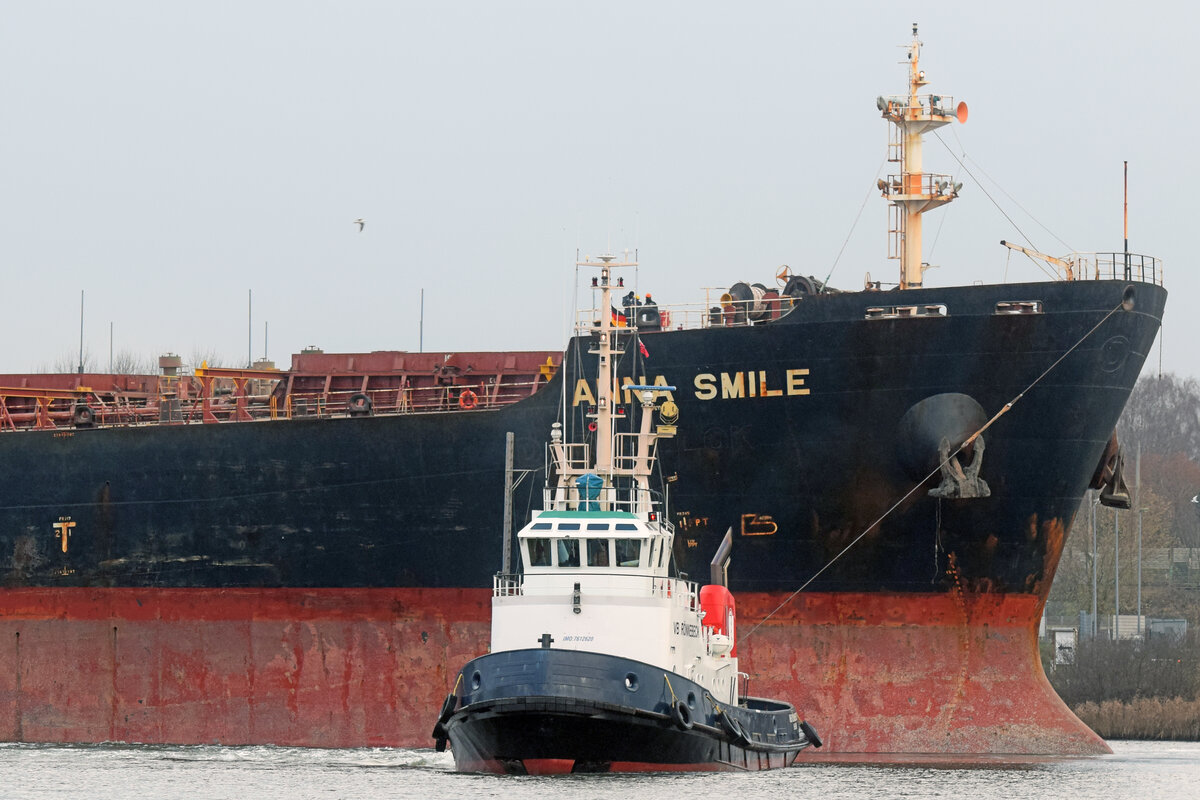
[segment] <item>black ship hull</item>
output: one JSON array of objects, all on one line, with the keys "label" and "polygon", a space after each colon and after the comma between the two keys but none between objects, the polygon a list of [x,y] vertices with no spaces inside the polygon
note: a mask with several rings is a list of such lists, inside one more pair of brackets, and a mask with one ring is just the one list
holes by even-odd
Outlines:
[{"label": "black ship hull", "polygon": [[[764,615],[863,533],[852,549],[822,572],[799,599],[854,597],[890,608],[972,608],[975,601],[991,603],[1014,628],[1019,655],[972,661],[971,672],[1033,658],[1023,642],[1047,594],[1068,528],[1159,328],[1166,292],[1153,284],[1101,280],[825,295],[804,299],[791,313],[769,324],[641,334],[648,358],[631,342],[615,371],[620,378],[674,385],[680,435],[660,447],[678,527],[675,556],[680,569],[697,576],[728,527],[735,533],[733,592],[753,594]],[[483,652],[487,631],[455,629],[456,620],[473,619],[480,601],[469,588],[486,586],[500,566],[505,432],[515,433],[515,468],[541,471],[543,441],[565,398],[569,437],[585,433],[587,338],[573,341],[553,382],[529,398],[494,410],[247,422],[8,432],[0,436],[0,564],[6,588],[0,599],[0,633],[28,635],[38,596],[71,616],[82,602],[103,631],[131,628],[122,611],[130,597],[168,605],[226,597],[293,598],[338,590],[351,606],[380,591],[397,591],[394,618],[451,639],[455,657]],[[1013,403],[984,433],[978,473],[987,496],[932,496],[943,477],[928,477],[942,439],[996,414]],[[35,664],[52,664],[62,656],[21,646],[0,663],[13,697],[29,696],[31,683],[18,679]],[[761,652],[747,644],[747,664],[761,666],[770,693],[787,682],[786,661],[775,649],[797,645],[786,637]],[[425,706],[449,689],[446,655],[413,688]],[[427,729],[414,725],[337,741],[424,742]],[[37,726],[13,723],[0,736],[27,739],[27,731],[92,731],[90,723]],[[516,523],[535,505],[538,479],[525,482],[513,499]],[[833,637],[815,657],[833,663],[856,642]],[[869,749],[915,746],[884,733],[854,746]],[[1002,735],[954,745],[960,749],[1014,747]],[[965,614],[948,627],[959,640],[983,618]],[[239,626],[254,618],[253,609],[242,605],[224,615]],[[953,431],[920,422],[948,414],[961,421]],[[172,736],[160,728],[131,734],[144,740]],[[428,667],[429,637],[412,646]],[[1132,311],[1119,308],[1131,284],[1136,298]],[[225,655],[205,668],[226,675]],[[845,702],[830,696],[812,699],[815,707]],[[1095,747],[1067,736],[1066,750]],[[234,691],[253,705],[254,685]],[[21,597],[22,617],[3,611]],[[852,731],[854,720],[837,718],[834,727]],[[874,680],[869,670],[840,680]],[[48,708],[54,700],[38,695],[32,705]],[[240,643],[238,628],[217,637]],[[1055,737],[1032,746],[1056,751]]]}]

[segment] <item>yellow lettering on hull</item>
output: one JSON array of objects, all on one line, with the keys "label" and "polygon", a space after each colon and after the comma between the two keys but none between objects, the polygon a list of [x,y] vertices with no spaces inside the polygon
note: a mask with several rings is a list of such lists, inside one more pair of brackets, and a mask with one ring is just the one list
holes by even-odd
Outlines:
[{"label": "yellow lettering on hull", "polygon": [[[640,402],[640,398],[631,397],[633,393],[626,387],[633,385],[648,385],[666,387],[671,385],[663,375],[658,375],[648,383],[645,378],[635,379],[631,377],[623,377],[620,382],[624,403],[629,404]],[[592,405],[596,404],[595,394],[590,382],[582,378],[577,381],[572,401],[572,406],[578,406],[582,404]],[[655,390],[655,399],[663,398],[673,402],[675,397],[673,392],[664,388]]]},{"label": "yellow lettering on hull", "polygon": [[741,536],[755,536],[774,535],[778,530],[778,525],[771,515],[750,513],[741,514]]},{"label": "yellow lettering on hull", "polygon": [[573,399],[573,406],[577,406],[583,403],[594,405],[596,401],[589,384],[586,379],[579,379],[577,382]]},{"label": "yellow lettering on hull", "polygon": [[[806,368],[792,368],[781,371],[763,370],[750,370],[714,373],[707,372],[696,374],[693,380],[693,396],[697,400],[766,398],[810,396],[810,389],[806,384],[810,371]],[[572,402],[573,406],[584,404],[594,405],[596,401],[592,385],[585,379],[579,379],[576,384]],[[631,404],[639,401],[627,387],[635,384],[635,378],[623,377],[620,382],[624,403]],[[665,376],[659,374],[651,381],[645,378],[639,379],[641,383],[659,387],[670,385]],[[661,398],[674,402],[674,393],[663,388],[655,392],[656,399]]]}]

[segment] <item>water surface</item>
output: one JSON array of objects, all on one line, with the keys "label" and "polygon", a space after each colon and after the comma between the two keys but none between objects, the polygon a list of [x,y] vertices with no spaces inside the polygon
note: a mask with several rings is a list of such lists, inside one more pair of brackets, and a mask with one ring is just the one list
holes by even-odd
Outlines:
[{"label": "water surface", "polygon": [[106,800],[242,798],[253,800],[272,798],[368,800],[391,798],[503,798],[509,800],[572,798],[636,798],[640,800],[704,800],[708,798],[836,799],[969,798],[973,800],[1066,799],[1127,800],[1146,798],[1166,800],[1200,798],[1200,743],[1112,742],[1114,755],[1071,759],[919,756],[898,762],[822,764],[806,762],[804,753],[792,769],[758,773],[510,777],[454,774],[450,754],[423,750],[377,749],[333,750],[266,747],[181,747],[110,745],[76,746],[0,744],[0,798],[76,798]]}]

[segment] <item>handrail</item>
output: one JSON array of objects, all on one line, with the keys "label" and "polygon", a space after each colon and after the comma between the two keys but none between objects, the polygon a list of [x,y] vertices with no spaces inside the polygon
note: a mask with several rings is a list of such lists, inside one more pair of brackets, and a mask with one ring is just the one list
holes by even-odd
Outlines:
[{"label": "handrail", "polygon": [[[352,399],[363,392],[371,401],[370,414],[381,415],[486,411],[518,402],[546,384],[544,379],[508,380],[485,374],[479,382],[438,385],[358,389],[308,390],[301,388],[284,395],[273,390],[280,384],[273,380],[271,390],[259,394],[242,393],[254,383],[248,378],[233,389],[212,387],[215,378],[211,372],[205,376],[208,392],[189,391],[141,394],[81,387],[75,388],[0,387],[0,431],[78,428],[74,413],[78,404],[86,404],[94,414],[90,427],[169,424],[189,424],[287,420],[300,418],[350,416]],[[476,394],[474,405],[460,400],[468,389]]]},{"label": "handrail", "polygon": [[[674,605],[693,611],[700,610],[699,583],[683,578],[644,576],[636,576],[643,584],[647,597],[653,597],[670,599]],[[493,577],[493,597],[513,597],[525,595],[525,583],[532,576],[525,573],[496,573]],[[565,576],[565,572],[535,573],[534,577]],[[572,569],[572,575],[589,573]]]},{"label": "handrail", "polygon": [[1162,259],[1142,254],[1115,252],[1102,252],[1080,253],[1070,254],[1068,259],[1073,261],[1079,266],[1078,273],[1081,278],[1089,277],[1094,280],[1120,280],[1136,281],[1164,286],[1164,267]]}]

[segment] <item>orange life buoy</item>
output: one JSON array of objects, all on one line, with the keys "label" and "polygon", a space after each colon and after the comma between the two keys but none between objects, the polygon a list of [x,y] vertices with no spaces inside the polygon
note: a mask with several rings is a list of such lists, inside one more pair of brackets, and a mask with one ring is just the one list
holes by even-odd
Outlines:
[{"label": "orange life buoy", "polygon": [[461,408],[465,410],[469,410],[475,408],[477,405],[478,399],[476,394],[471,390],[467,389],[460,393],[458,401]]}]

